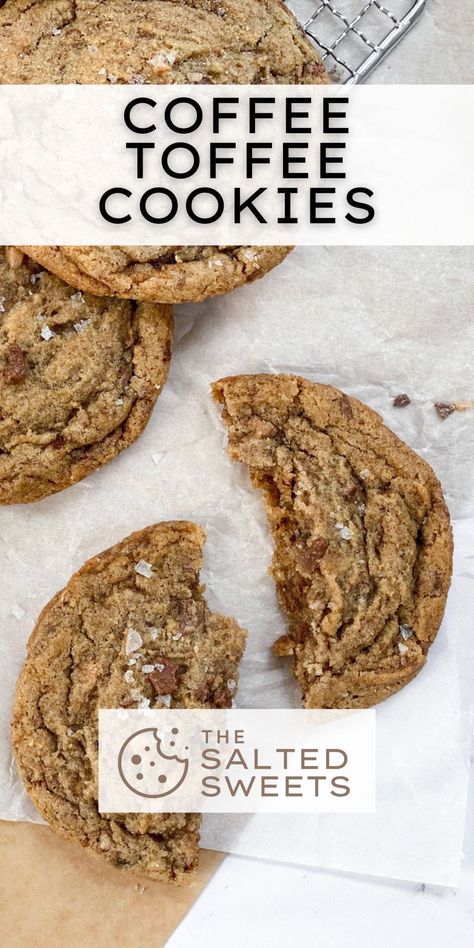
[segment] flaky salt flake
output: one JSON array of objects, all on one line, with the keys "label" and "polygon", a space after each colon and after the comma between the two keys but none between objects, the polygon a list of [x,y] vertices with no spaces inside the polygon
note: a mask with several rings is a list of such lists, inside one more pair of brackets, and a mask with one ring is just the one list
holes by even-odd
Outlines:
[{"label": "flaky salt flake", "polygon": [[171,50],[165,53],[165,55],[167,60],[170,64],[174,63],[177,57],[177,52],[173,50]]},{"label": "flaky salt flake", "polygon": [[158,636],[159,632],[159,630],[155,627],[151,627],[149,630],[150,638],[151,636],[152,641],[155,641]]},{"label": "flaky salt flake", "polygon": [[112,74],[107,74],[107,81],[111,84],[116,84],[118,80],[118,77]]},{"label": "flaky salt flake", "polygon": [[173,641],[177,641],[181,639],[183,637],[183,633],[179,632],[174,634],[171,637]]},{"label": "flaky salt flake", "polygon": [[335,524],[335,527],[339,532],[340,537],[345,540],[349,540],[352,539],[352,532],[347,526],[339,522]]},{"label": "flaky salt flake", "polygon": [[40,332],[41,337],[46,341],[48,341],[52,339],[56,334],[46,323],[41,329]]},{"label": "flaky salt flake", "polygon": [[127,635],[125,648],[125,652],[127,655],[135,651],[140,648],[143,643],[140,633],[135,630],[131,628],[127,631]]},{"label": "flaky salt flake", "polygon": [[123,405],[124,403],[124,399],[122,398],[117,398],[115,402],[116,405],[119,406]]},{"label": "flaky salt flake", "polygon": [[172,698],[171,694],[167,694],[165,695],[161,695],[157,696],[161,703],[168,708],[170,707],[171,703],[171,698]]},{"label": "flaky salt flake", "polygon": [[4,303],[5,301],[5,297],[1,296],[3,297],[0,297],[0,313],[4,313],[5,311]]},{"label": "flaky salt flake", "polygon": [[154,668],[160,673],[164,671],[165,667],[165,665],[161,663],[155,663],[155,664]]},{"label": "flaky salt flake", "polygon": [[398,646],[399,651],[401,655],[406,654],[408,651],[408,646],[402,643],[399,643]]},{"label": "flaky salt flake", "polygon": [[160,51],[147,61],[155,70],[160,71],[165,71],[169,69],[170,63],[168,59],[165,51]]},{"label": "flaky salt flake", "polygon": [[74,329],[78,334],[82,334],[90,323],[90,319],[83,319],[85,320],[81,320],[76,323],[74,323]]},{"label": "flaky salt flake", "polygon": [[71,728],[68,728],[66,731],[66,735],[69,737],[73,736],[74,732]]},{"label": "flaky salt flake", "polygon": [[106,71],[105,67],[101,67],[98,71],[98,75],[106,75]]},{"label": "flaky salt flake", "polygon": [[361,470],[359,474],[359,477],[363,480],[364,480],[369,476],[370,472],[369,470],[365,468],[366,469]]},{"label": "flaky salt flake", "polygon": [[400,624],[399,626],[399,630],[400,634],[405,641],[407,641],[413,634],[413,629],[409,626],[405,624]]},{"label": "flaky salt flake", "polygon": [[143,664],[141,668],[141,672],[145,674],[149,674],[155,670],[155,665],[153,664]]},{"label": "flaky salt flake", "polygon": [[91,44],[87,46],[87,48],[88,52],[92,54],[96,54],[98,51],[97,45]]},{"label": "flaky salt flake", "polygon": [[136,658],[130,658],[128,661],[128,665],[130,666],[134,666],[136,664],[137,660]]},{"label": "flaky salt flake", "polygon": [[14,604],[11,608],[11,612],[15,618],[19,620],[23,618],[26,615],[25,611],[20,605]]},{"label": "flaky salt flake", "polygon": [[150,707],[150,699],[143,697],[139,701],[138,705],[138,709],[146,709]]},{"label": "flaky salt flake", "polygon": [[61,28],[57,27],[52,29],[51,34],[53,36],[58,36],[61,34],[62,30]]},{"label": "flaky salt flake", "polygon": [[128,84],[144,84],[146,79],[142,76],[137,74],[132,74],[128,79]]},{"label": "flaky salt flake", "polygon": [[70,296],[70,298],[73,302],[82,303],[84,302],[83,295],[81,291],[77,291]]},{"label": "flaky salt flake", "polygon": [[151,578],[153,574],[153,570],[151,564],[141,559],[135,566],[135,572],[140,575],[146,578]]},{"label": "flaky salt flake", "polygon": [[124,680],[127,684],[132,684],[134,681],[134,674],[132,669],[131,668],[126,670],[123,676]]},{"label": "flaky salt flake", "polygon": [[37,273],[33,273],[30,278],[30,282],[34,285],[40,280],[42,276],[45,271],[41,271]]},{"label": "flaky salt flake", "polygon": [[236,681],[233,679],[229,679],[227,682],[227,688],[230,690],[232,690],[236,688]]}]

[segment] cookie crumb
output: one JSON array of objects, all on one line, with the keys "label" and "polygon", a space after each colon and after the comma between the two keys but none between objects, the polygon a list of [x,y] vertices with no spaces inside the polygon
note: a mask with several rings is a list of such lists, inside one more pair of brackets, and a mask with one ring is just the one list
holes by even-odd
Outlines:
[{"label": "cookie crumb", "polygon": [[447,419],[456,409],[454,404],[438,402],[433,405],[439,417],[443,420]]},{"label": "cookie crumb", "polygon": [[404,407],[412,403],[409,397],[406,393],[402,393],[393,398],[393,407],[399,408]]},{"label": "cookie crumb", "polygon": [[473,405],[474,404],[470,401],[457,401],[453,403],[453,404],[456,411],[467,411],[472,409]]}]

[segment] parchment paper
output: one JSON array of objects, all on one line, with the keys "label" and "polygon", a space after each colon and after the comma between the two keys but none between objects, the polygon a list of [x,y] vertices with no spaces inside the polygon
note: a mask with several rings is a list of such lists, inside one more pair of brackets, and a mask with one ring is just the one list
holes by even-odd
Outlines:
[{"label": "parchment paper", "polygon": [[[285,263],[259,283],[208,303],[177,308],[174,354],[170,378],[144,436],[115,461],[80,484],[35,506],[0,508],[0,676],[1,680],[0,817],[7,819],[38,819],[22,790],[11,761],[8,730],[13,688],[24,657],[24,645],[38,612],[85,559],[146,524],[163,519],[191,518],[205,526],[208,536],[204,576],[210,605],[236,617],[249,631],[249,643],[242,667],[238,703],[242,706],[299,706],[299,695],[285,661],[271,658],[270,645],[286,627],[267,570],[273,549],[259,494],[251,488],[246,471],[226,458],[224,428],[209,395],[209,382],[225,374],[258,371],[295,371],[312,378],[336,383],[380,411],[388,425],[430,461],[441,479],[455,523],[456,569],[446,619],[424,670],[403,692],[384,703],[378,710],[378,796],[376,816],[302,818],[290,817],[205,817],[202,844],[215,849],[370,874],[449,885],[456,884],[461,860],[469,746],[470,668],[474,667],[470,631],[474,602],[474,411],[457,412],[442,422],[433,410],[433,402],[472,398],[474,326],[472,322],[473,248],[403,249],[306,248],[295,251]],[[399,410],[392,408],[392,397],[407,391],[412,405]]]}]

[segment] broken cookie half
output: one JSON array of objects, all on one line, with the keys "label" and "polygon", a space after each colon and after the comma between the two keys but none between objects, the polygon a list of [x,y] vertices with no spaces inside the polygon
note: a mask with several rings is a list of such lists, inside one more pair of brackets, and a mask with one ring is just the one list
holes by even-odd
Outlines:
[{"label": "broken cookie half", "polygon": [[362,708],[378,703],[407,684],[422,668],[443,616],[452,570],[452,539],[449,516],[438,481],[430,467],[386,427],[377,413],[339,390],[290,375],[249,375],[222,379],[213,385],[214,398],[224,406],[223,418],[227,426],[230,457],[247,464],[254,485],[263,489],[268,517],[275,542],[272,570],[280,603],[288,618],[288,632],[274,644],[275,654],[293,656],[295,673],[307,708]]},{"label": "broken cookie half", "polygon": [[190,522],[168,522],[148,527],[88,561],[42,611],[29,641],[26,661],[17,686],[12,725],[14,753],[25,787],[39,811],[55,831],[101,856],[116,867],[127,869],[156,880],[187,882],[198,864],[199,814],[105,814],[98,811],[97,761],[98,751],[98,712],[100,708],[230,708],[238,679],[238,667],[245,645],[246,633],[233,620],[209,611],[199,578],[205,536],[202,530]]}]

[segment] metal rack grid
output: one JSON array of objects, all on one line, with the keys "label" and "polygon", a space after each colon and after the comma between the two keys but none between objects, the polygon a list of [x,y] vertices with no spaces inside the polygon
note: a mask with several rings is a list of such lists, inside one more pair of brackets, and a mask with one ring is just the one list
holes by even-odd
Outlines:
[{"label": "metal rack grid", "polygon": [[[369,0],[361,6],[361,0],[319,0],[318,4],[305,22],[304,15],[299,18],[306,35],[315,43],[330,75],[337,81],[348,84],[355,84],[364,81],[369,75],[415,24],[425,9],[426,0]],[[293,8],[298,6],[293,1]]]}]

